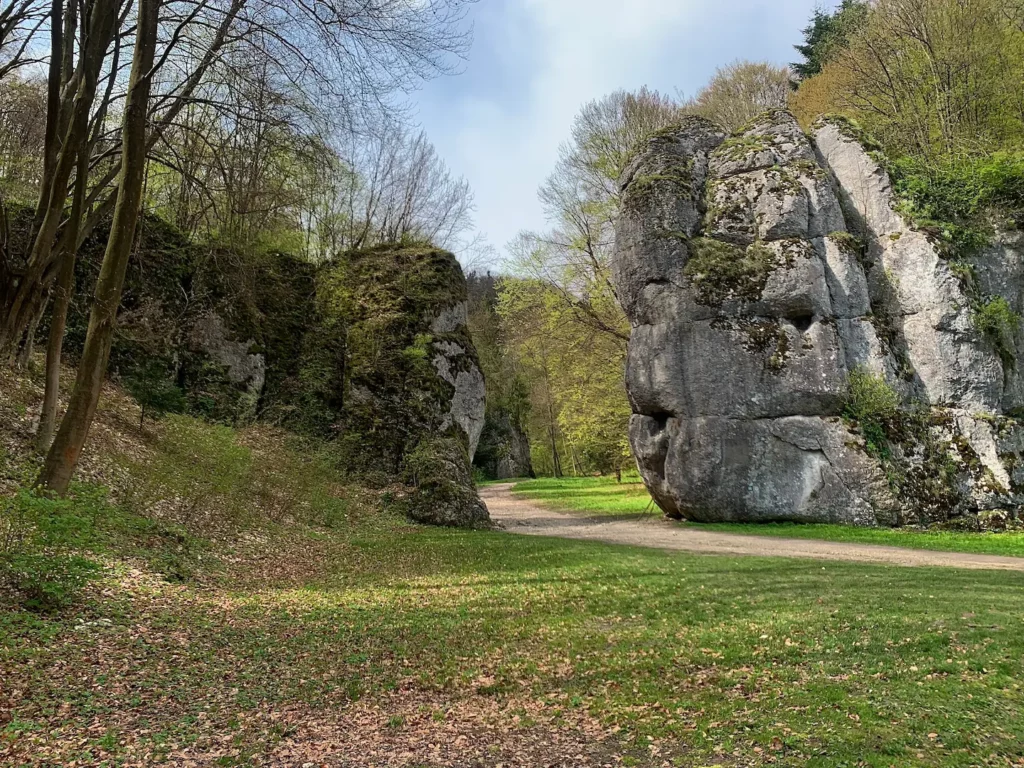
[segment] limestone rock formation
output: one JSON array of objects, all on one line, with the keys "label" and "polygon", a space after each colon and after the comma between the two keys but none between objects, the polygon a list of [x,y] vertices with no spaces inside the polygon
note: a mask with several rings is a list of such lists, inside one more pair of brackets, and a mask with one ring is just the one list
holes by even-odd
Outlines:
[{"label": "limestone rock formation", "polygon": [[[1007,414],[1024,405],[1024,388],[1016,365],[1022,334],[1000,341],[976,328],[979,306],[1001,295],[1016,312],[1024,309],[1020,236],[1003,235],[969,265],[951,263],[925,233],[914,230],[897,212],[888,176],[844,123],[824,120],[808,138],[789,113],[774,110],[730,138],[699,117],[652,137],[629,165],[621,181],[622,203],[612,275],[633,328],[627,367],[627,387],[634,412],[629,434],[642,474],[655,499],[668,514],[695,520],[793,520],[875,525],[933,522],[985,510],[1020,506],[1019,431]],[[884,446],[866,440],[863,427],[847,418],[850,374],[876,376],[901,397],[903,410],[886,418]]]},{"label": "limestone rock formation", "polygon": [[534,477],[529,438],[523,426],[508,412],[497,407],[486,413],[484,429],[474,463],[489,478],[500,480],[517,478]]},{"label": "limestone rock formation", "polygon": [[[485,382],[467,326],[467,285],[460,266],[452,254],[428,247],[383,246],[344,255],[321,267],[285,254],[244,254],[193,243],[163,221],[148,216],[140,229],[140,248],[130,267],[112,354],[111,374],[128,380],[137,369],[162,371],[168,383],[181,389],[186,408],[192,413],[225,423],[248,423],[258,418],[330,441],[344,466],[387,484],[404,478],[412,489],[406,499],[408,512],[417,520],[444,525],[483,525],[489,518],[475,491],[470,464],[484,427]],[[102,255],[102,234],[88,243],[80,260],[80,289],[69,321],[69,354],[79,350],[88,320],[90,286]]]},{"label": "limestone rock formation", "polygon": [[488,524],[489,516],[472,483],[471,462],[483,428],[485,405],[485,383],[467,325],[465,277],[455,257],[445,251],[420,247],[383,246],[346,255],[339,264],[319,277],[317,295],[320,317],[336,317],[344,337],[346,366],[339,425],[353,460],[401,475],[415,489],[404,505],[415,520],[438,525],[475,526]]}]

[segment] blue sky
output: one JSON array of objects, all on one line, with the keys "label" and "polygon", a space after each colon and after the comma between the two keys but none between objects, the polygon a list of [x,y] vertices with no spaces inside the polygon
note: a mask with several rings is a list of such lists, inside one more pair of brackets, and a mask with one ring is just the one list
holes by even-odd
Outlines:
[{"label": "blue sky", "polygon": [[413,96],[417,118],[454,173],[466,177],[475,192],[477,226],[503,257],[506,245],[521,229],[544,229],[545,221],[535,192],[556,162],[559,144],[568,137],[573,117],[584,103],[620,88],[635,89],[645,85],[669,94],[691,94],[710,78],[716,67],[740,58],[787,63],[795,57],[792,48],[816,5],[832,6],[836,3],[816,0],[513,0],[481,0],[469,14],[476,30],[473,47],[459,75],[429,82]]}]

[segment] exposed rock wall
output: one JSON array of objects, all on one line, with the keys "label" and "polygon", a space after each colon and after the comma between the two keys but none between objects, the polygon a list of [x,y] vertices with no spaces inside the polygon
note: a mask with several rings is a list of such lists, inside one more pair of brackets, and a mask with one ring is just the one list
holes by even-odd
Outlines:
[{"label": "exposed rock wall", "polygon": [[361,460],[370,468],[385,468],[404,477],[415,489],[405,504],[408,514],[422,522],[443,525],[473,526],[487,524],[488,512],[476,493],[471,477],[471,462],[483,428],[486,388],[466,321],[466,278],[453,254],[431,248],[384,246],[347,255],[337,266],[319,277],[318,298],[321,316],[339,316],[347,344],[346,394],[339,425],[353,460]]},{"label": "exposed rock wall", "polygon": [[506,410],[494,409],[486,413],[484,429],[474,462],[489,478],[501,480],[517,478],[534,477],[529,438],[522,426]]},{"label": "exposed rock wall", "polygon": [[[633,326],[627,366],[627,386],[633,408],[630,437],[643,476],[659,504],[670,514],[697,520],[798,520],[883,525],[935,520],[992,507],[1015,507],[1016,434],[1010,421],[997,415],[1017,407],[1017,368],[974,325],[971,291],[925,235],[912,229],[896,211],[887,174],[841,124],[825,122],[808,138],[788,112],[767,113],[731,138],[697,117],[651,138],[622,177],[622,202],[613,272],[620,298]],[[907,413],[894,419],[885,451],[869,450],[859,429],[843,417],[852,372],[862,370],[881,377],[902,397]],[[977,257],[982,291],[1011,291],[1011,304],[1021,306],[1020,260],[1011,237]]]},{"label": "exposed rock wall", "polygon": [[[405,500],[408,513],[419,521],[448,525],[479,525],[488,522],[487,511],[474,490],[470,464],[484,427],[485,383],[467,326],[467,282],[453,254],[427,247],[386,246],[350,253],[320,268],[286,254],[248,255],[196,245],[161,220],[149,216],[141,229],[141,244],[128,275],[112,357],[111,373],[124,379],[137,370],[165,369],[167,380],[181,388],[189,411],[216,421],[241,424],[259,418],[332,441],[344,464],[388,483],[403,478],[413,489]],[[84,337],[89,308],[89,290],[102,255],[102,232],[83,250],[76,303],[69,321],[69,350],[73,355]]]}]

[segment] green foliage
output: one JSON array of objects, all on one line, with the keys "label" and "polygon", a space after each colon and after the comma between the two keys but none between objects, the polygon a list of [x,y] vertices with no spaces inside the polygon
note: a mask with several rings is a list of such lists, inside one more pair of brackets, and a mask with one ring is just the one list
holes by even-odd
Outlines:
[{"label": "green foliage", "polygon": [[[330,388],[328,402],[335,416],[335,428],[345,433],[341,444],[356,470],[398,472],[405,452],[417,444],[425,431],[437,430],[449,409],[454,387],[439,377],[431,361],[439,344],[466,350],[454,365],[475,365],[477,360],[468,328],[460,325],[445,331],[431,329],[432,320],[443,311],[452,311],[467,299],[466,280],[454,255],[428,246],[389,245],[351,253],[318,274],[317,301],[320,326],[335,343],[331,356],[343,350],[341,359],[327,360],[316,369]],[[327,348],[321,343],[314,350]]]},{"label": "green foliage", "polygon": [[906,156],[889,163],[895,191],[901,201],[902,210],[921,227],[946,243],[949,251],[956,256],[968,256],[988,243],[992,233],[991,216],[998,211],[1017,211],[1024,207],[1024,153],[999,152],[988,156],[959,156],[932,161]]},{"label": "green foliage", "polygon": [[412,364],[420,363],[421,364],[428,360],[430,352],[430,345],[434,338],[429,333],[420,333],[415,336],[413,343],[402,350],[403,357]]},{"label": "green foliage", "polygon": [[69,606],[85,586],[99,575],[102,569],[95,561],[73,554],[21,553],[8,556],[0,566],[0,575],[21,597],[21,605],[28,610],[45,613],[53,612]]},{"label": "green foliage", "polygon": [[709,238],[694,238],[690,243],[690,256],[684,268],[684,272],[694,284],[702,302],[711,305],[720,305],[723,301],[734,298],[752,300],[759,298],[775,265],[775,254],[761,243],[755,243],[745,250],[733,244]]},{"label": "green foliage", "polygon": [[828,237],[836,243],[842,250],[858,259],[862,258],[865,252],[866,246],[864,242],[854,234],[843,231],[830,232]]},{"label": "green foliage", "polygon": [[960,154],[982,155],[1001,150],[1018,151],[1024,131],[1024,115],[1020,108],[1020,84],[1024,68],[1024,27],[1020,22],[1020,7],[1011,8],[1002,0],[882,0],[869,3],[855,3],[865,9],[862,22],[854,24],[838,37],[842,45],[830,45],[830,14],[819,12],[807,31],[807,45],[798,47],[808,60],[795,68],[807,73],[791,103],[806,125],[822,114],[839,113],[861,120],[884,144],[890,155],[935,159],[955,157]]},{"label": "green foliage", "polygon": [[888,458],[890,451],[888,443],[888,429],[890,421],[897,415],[901,402],[900,397],[881,376],[862,368],[851,371],[849,378],[849,393],[843,414],[858,424],[866,440],[869,453],[880,458]]},{"label": "green foliage", "polygon": [[792,71],[801,79],[810,78],[820,73],[825,65],[847,46],[851,35],[866,24],[870,4],[864,0],[842,0],[840,6],[831,13],[820,8],[815,9],[809,25],[803,31],[804,43],[793,47],[801,54],[804,61],[790,64]]},{"label": "green foliage", "polygon": [[29,610],[47,612],[58,610],[70,604],[82,588],[102,570],[97,563],[78,553],[96,542],[96,519],[107,509],[105,493],[77,484],[68,498],[52,498],[28,489],[19,490],[15,495],[0,498],[0,580],[19,595],[22,605]]},{"label": "green foliage", "polygon": [[172,413],[182,413],[186,406],[186,397],[182,389],[170,378],[166,367],[157,360],[147,360],[123,377],[123,382],[127,390],[141,407],[140,425],[148,415],[159,417]]},{"label": "green foliage", "polygon": [[171,507],[173,518],[189,526],[210,526],[214,528],[237,523],[248,511],[245,491],[252,483],[252,454],[249,448],[238,443],[236,431],[227,426],[205,424],[189,417],[173,416],[167,419],[155,454],[143,460],[124,458],[124,465],[135,481],[128,490],[127,500],[133,510],[149,516],[158,507]]},{"label": "green foliage", "polygon": [[625,343],[620,333],[608,333],[603,318],[617,325],[625,321],[611,293],[591,293],[588,307],[568,305],[561,289],[547,281],[506,278],[499,283],[498,310],[505,338],[514,351],[529,388],[530,400],[528,427],[534,469],[540,474],[574,474],[614,472],[628,463],[629,449],[627,436],[630,410],[624,387]]},{"label": "green foliage", "polygon": [[1015,339],[1021,324],[1021,317],[1014,312],[1005,298],[998,296],[989,299],[976,308],[973,314],[974,326],[989,339],[999,354],[1005,366],[1010,368],[1016,360]]}]

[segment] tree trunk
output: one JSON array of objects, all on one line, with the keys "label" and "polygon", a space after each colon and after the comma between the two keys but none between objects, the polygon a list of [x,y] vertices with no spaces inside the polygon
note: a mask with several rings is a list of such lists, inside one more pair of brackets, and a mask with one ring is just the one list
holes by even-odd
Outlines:
[{"label": "tree trunk", "polygon": [[[61,93],[64,76],[63,67],[65,62],[64,27],[64,7],[63,0],[51,0],[50,17],[50,59],[48,64],[46,115],[44,134],[43,167],[43,183],[40,190],[40,199],[36,208],[33,234],[42,226],[42,218],[48,202],[48,185],[45,181],[53,178],[54,168],[57,160],[59,129],[61,118]],[[70,33],[74,35],[73,28]]]},{"label": "tree trunk", "polygon": [[40,323],[45,312],[49,297],[45,296],[39,303],[25,333],[21,348],[18,353],[17,362],[17,367],[23,370],[27,370],[31,363],[32,358],[34,354],[34,347],[35,337]]},{"label": "tree trunk", "polygon": [[126,272],[140,212],[146,160],[146,127],[157,34],[158,18],[161,0],[139,0],[137,36],[123,122],[122,169],[111,230],[99,276],[85,344],[69,405],[37,483],[61,494],[65,493],[78,462],[94,418],[106,372]]},{"label": "tree trunk", "polygon": [[16,281],[8,280],[8,284],[0,288],[0,354],[12,354],[24,335],[53,275],[54,241],[63,218],[71,175],[77,161],[78,151],[87,143],[89,120],[106,51],[113,36],[117,21],[116,0],[105,0],[94,8],[88,29],[88,38],[82,50],[82,59],[64,94],[56,126],[67,125],[66,132],[54,139],[60,146],[46,148],[45,153],[54,152],[50,173],[42,179],[39,207],[36,216],[37,225],[32,246],[23,272]]},{"label": "tree trunk", "polygon": [[84,213],[83,209],[87,187],[87,178],[89,155],[84,149],[79,155],[74,197],[68,235],[61,258],[60,269],[54,293],[54,300],[47,347],[44,399],[36,441],[36,448],[41,454],[49,449],[55,428],[59,393],[62,346],[66,325],[67,315],[74,289],[74,270],[77,252],[74,246]]}]

